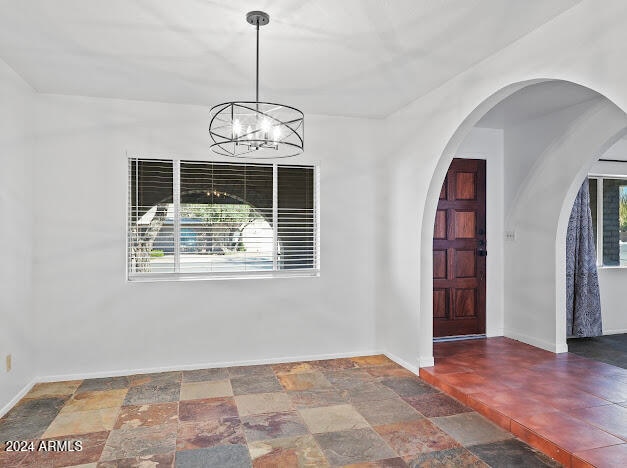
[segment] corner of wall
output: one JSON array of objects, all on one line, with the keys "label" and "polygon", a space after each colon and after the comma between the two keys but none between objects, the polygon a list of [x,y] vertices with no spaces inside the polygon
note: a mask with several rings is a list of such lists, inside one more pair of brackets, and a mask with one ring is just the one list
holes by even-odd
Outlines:
[{"label": "corner of wall", "polygon": [[[36,96],[33,90],[10,66],[0,58],[0,152],[3,156],[3,166],[0,172],[0,210],[5,218],[12,221],[0,233],[0,244],[12,246],[3,253],[3,261],[0,265],[0,283],[6,288],[0,296],[0,363],[0,415],[8,410],[30,387],[36,371],[33,360],[32,333],[32,238],[33,230],[32,189],[32,141],[31,137],[34,100]],[[4,368],[5,357],[10,354],[13,364],[10,372]]]}]

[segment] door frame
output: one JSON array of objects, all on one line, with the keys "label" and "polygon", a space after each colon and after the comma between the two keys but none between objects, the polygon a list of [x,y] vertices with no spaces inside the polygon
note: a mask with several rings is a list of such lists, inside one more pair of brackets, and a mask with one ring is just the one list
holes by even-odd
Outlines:
[{"label": "door frame", "polygon": [[[488,159],[485,155],[490,152],[487,146],[483,149],[485,152],[483,157],[471,157],[467,154],[463,157],[456,155],[451,161],[447,170],[443,185],[447,182],[451,167],[456,160],[483,161],[483,177],[484,187],[477,186],[477,194],[483,194],[483,214],[485,218],[485,224],[484,245],[483,249],[490,253],[491,232],[488,232],[488,193],[487,189],[488,183]],[[458,335],[451,335],[449,336],[460,337],[466,336],[470,337],[481,336],[486,336],[487,332],[487,303],[488,281],[490,276],[488,273],[488,258],[484,256],[485,262],[484,273],[486,277],[483,283],[483,297],[478,303],[482,308],[477,315],[478,320],[482,323],[482,331],[477,333],[473,333]],[[432,318],[433,322],[432,329],[434,336],[434,341],[448,338],[448,336],[439,337],[435,337],[436,320],[433,316],[433,309],[432,312]],[[433,242],[437,241],[433,232]],[[449,296],[449,306],[452,307],[451,303],[451,299]],[[435,277],[433,277],[433,285],[435,285]],[[438,198],[438,206],[440,201]]]},{"label": "door frame", "polygon": [[428,293],[421,298],[421,309],[426,306],[429,313],[421,313],[419,322],[421,329],[419,348],[419,367],[427,367],[433,364],[433,304],[432,300],[433,282],[433,226],[441,187],[453,159],[486,159],[486,237],[489,243],[486,261],[486,337],[504,336],[504,326],[505,284],[504,277],[505,224],[504,207],[504,144],[502,131],[484,128],[471,127],[462,135],[455,135],[462,140],[448,143],[455,144],[455,150],[451,151],[450,157],[443,158],[438,165],[437,177],[440,181],[438,188],[434,186],[429,189],[438,192],[429,208],[434,214],[426,218],[431,221],[429,226],[422,225],[423,245],[427,243],[425,237],[429,235],[429,249],[421,249],[421,265],[423,275],[428,265],[429,271],[428,277],[423,277],[422,290],[428,285]]}]

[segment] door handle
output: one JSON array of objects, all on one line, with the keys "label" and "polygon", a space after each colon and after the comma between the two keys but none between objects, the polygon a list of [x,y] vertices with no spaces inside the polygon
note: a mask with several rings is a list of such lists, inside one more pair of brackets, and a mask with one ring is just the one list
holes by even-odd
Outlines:
[{"label": "door handle", "polygon": [[479,249],[477,252],[477,256],[482,257],[486,257],[487,255],[487,251],[482,249]]}]

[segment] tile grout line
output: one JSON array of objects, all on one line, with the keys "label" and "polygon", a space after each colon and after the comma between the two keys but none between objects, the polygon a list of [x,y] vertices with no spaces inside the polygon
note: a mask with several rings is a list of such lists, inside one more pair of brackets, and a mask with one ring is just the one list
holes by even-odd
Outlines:
[{"label": "tile grout line", "polygon": [[[624,443],[627,443],[627,441],[621,435],[610,432],[606,429],[579,417],[577,415],[568,413],[569,416],[579,420],[586,424],[604,432],[612,436],[623,440]],[[611,405],[622,408],[621,406],[614,403],[610,403],[610,405],[605,405],[595,406],[591,407],[571,408],[574,410],[581,409],[596,408],[609,406]],[[622,445],[620,444],[611,444],[607,446]],[[600,446],[596,448],[601,448]]]},{"label": "tile grout line", "polygon": [[[178,382],[179,389],[178,398],[176,401],[176,415],[177,419],[176,426],[176,436],[174,442],[174,463],[175,463],[177,452],[176,448],[178,440],[179,431],[182,423],[180,419],[180,413],[181,395],[183,383],[183,374],[181,371]],[[357,370],[364,371],[370,375],[373,381],[379,382],[387,378],[398,378],[394,376],[385,377],[386,374],[380,375],[379,376],[368,373],[368,368],[380,366],[357,365],[350,369],[341,369],[347,371],[353,371]],[[307,429],[309,429],[300,412],[300,409],[295,406],[286,388],[281,383],[281,391],[270,393],[278,393],[286,395],[289,400],[293,408],[289,411],[293,411],[298,415],[299,419]],[[388,443],[386,439],[379,434],[371,423],[366,420],[367,427],[376,434],[383,443],[390,451],[391,454],[395,454],[398,458],[403,459],[397,451]],[[124,401],[117,409],[113,426],[108,432],[107,438],[104,443],[103,448],[103,453],[109,440],[124,406]],[[464,406],[470,406],[468,402],[471,400],[471,395],[460,391],[461,394],[465,397],[465,401],[461,401],[456,397],[451,398]],[[309,430],[307,435],[312,437],[314,444],[320,451],[324,455],[322,447],[318,442],[314,434]],[[463,445],[460,441],[451,436],[451,437],[455,442],[457,447],[470,454],[472,454],[468,448]],[[398,390],[389,387],[395,394],[394,399],[407,403],[401,395]],[[235,408],[240,422],[242,417],[240,411],[237,401],[233,392],[232,398],[235,404]],[[244,431],[243,431],[249,457],[252,463],[252,455],[250,452],[250,443]],[[68,401],[65,402],[63,406],[73,399],[82,383],[80,383],[69,396]],[[412,407],[412,409],[424,419],[434,424],[430,419],[419,411]],[[360,414],[352,399],[345,403],[350,406],[359,414]],[[341,392],[341,389],[334,384],[331,384],[336,391]],[[430,385],[439,388],[438,386],[424,379],[420,380],[425,381]],[[130,388],[132,387],[129,381],[129,385],[126,389],[126,394],[128,394]],[[277,372],[272,369],[274,377],[278,380]],[[153,405],[164,403],[160,401],[159,402],[147,403]],[[316,369],[314,372],[320,371],[324,376],[323,369]],[[475,409],[475,414],[480,414],[482,413]],[[228,379],[229,385],[231,382],[231,376]],[[257,393],[251,393],[251,395],[260,395]],[[448,393],[442,389],[444,395]],[[324,409],[327,405],[324,405],[320,407]],[[289,437],[301,437],[299,436],[286,436]],[[267,440],[275,440],[273,437]],[[362,414],[361,416],[365,421],[365,418]],[[373,399],[365,401],[375,401]],[[102,452],[101,454],[99,458],[102,458]],[[380,459],[382,460],[389,457],[387,457]],[[397,377],[401,379],[405,377]],[[267,439],[259,439],[263,441]],[[622,444],[614,444],[618,446]],[[64,408],[62,407],[59,413]],[[452,387],[448,384],[446,385]]]},{"label": "tile grout line", "polygon": [[[564,452],[570,460],[570,464],[573,464],[574,453],[564,448],[533,430],[517,420],[502,413],[498,409],[492,408],[472,396],[474,393],[465,392],[454,386],[443,381],[439,375],[421,369],[421,377],[425,380],[456,399],[459,399],[453,393],[457,392],[461,393],[462,402],[471,407],[492,421],[500,425],[491,412],[483,411],[479,410],[476,403],[480,403],[493,412],[501,414],[510,420],[510,428],[509,432],[516,436],[516,435],[511,429],[512,421],[534,435],[534,436]],[[575,416],[572,416],[576,419],[615,438],[624,439],[604,429]],[[605,398],[592,394],[583,389],[577,388],[581,392],[601,400],[606,401],[611,405],[618,406],[615,402],[610,401]],[[524,441],[548,455],[541,447],[526,438],[525,437]],[[568,413],[548,403],[546,407],[568,415]],[[618,443],[588,449],[591,450],[623,444]],[[592,406],[589,408],[610,406],[607,404],[604,405]]]},{"label": "tile grout line", "polygon": [[[436,375],[430,374],[436,382],[433,385],[461,403],[469,407],[469,400],[472,394],[461,391],[453,385],[440,381]],[[555,446],[563,451],[571,457],[574,455],[557,444],[540,435],[532,429],[503,413],[484,404],[488,408],[508,418],[510,422],[510,428],[508,431],[517,438],[541,451],[546,455],[551,456],[538,446],[533,444],[531,441],[523,439],[514,433],[511,429],[511,421],[515,422],[534,434],[538,438]],[[465,401],[461,401],[454,395],[449,392],[447,388],[443,388],[439,384],[442,383],[446,386],[449,386],[463,395]],[[490,414],[481,413],[485,417],[501,427],[497,420]]]}]

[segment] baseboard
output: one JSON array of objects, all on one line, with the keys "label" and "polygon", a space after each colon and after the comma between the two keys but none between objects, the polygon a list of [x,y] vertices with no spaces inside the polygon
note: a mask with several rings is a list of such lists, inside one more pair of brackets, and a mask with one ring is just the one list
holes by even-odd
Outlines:
[{"label": "baseboard", "polygon": [[486,331],[486,336],[487,338],[496,337],[500,337],[504,336],[504,330],[501,326],[501,328],[497,328],[496,330],[492,330]]},{"label": "baseboard", "polygon": [[568,347],[567,343],[560,343],[562,344],[557,344],[555,348],[556,349],[555,352],[556,354],[567,353],[568,351]]},{"label": "baseboard", "polygon": [[561,344],[557,344],[538,339],[509,329],[504,329],[504,336],[551,352],[559,354],[560,353],[564,353],[568,351],[567,344],[565,343]]},{"label": "baseboard", "polygon": [[253,360],[208,362],[193,364],[165,366],[161,367],[138,368],[87,373],[81,373],[67,374],[43,376],[36,379],[35,382],[53,382],[69,380],[79,380],[97,378],[102,378],[140,374],[201,369],[210,368],[218,368],[253,365],[263,365],[316,360],[347,358],[380,354],[384,354],[379,350],[363,350],[365,351],[354,352],[310,355],[296,356]]},{"label": "baseboard", "polygon": [[[193,364],[128,369],[86,373],[60,374],[37,377],[28,384],[10,401],[0,410],[0,417],[7,413],[19,400],[25,396],[36,383],[113,377],[140,374],[184,370],[191,370],[207,368],[219,368],[237,366],[275,364],[293,362],[346,358],[383,354],[399,365],[417,375],[419,368],[391,353],[378,350],[364,350],[364,351],[341,353],[307,355],[253,360],[209,362]],[[419,359],[420,366],[424,367],[433,365],[433,357]]]},{"label": "baseboard", "polygon": [[611,330],[603,330],[603,335],[623,334],[627,333],[627,329],[615,329]]},{"label": "baseboard", "polygon": [[434,366],[434,357],[432,356],[422,356],[420,357],[419,358],[419,366],[420,368],[425,367],[430,367]]},{"label": "baseboard", "polygon": [[397,364],[401,366],[415,374],[418,375],[419,370],[418,366],[410,364],[410,363],[392,353],[388,352],[386,352],[382,353]]},{"label": "baseboard", "polygon": [[0,409],[0,418],[2,417],[12,408],[28,393],[37,382],[38,380],[34,379],[24,386],[11,400]]}]

